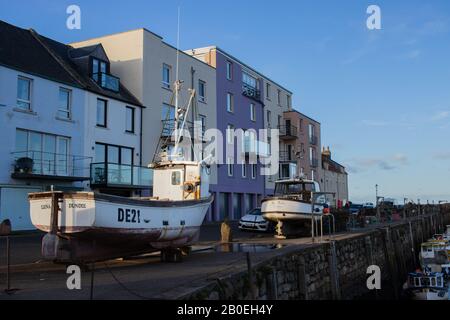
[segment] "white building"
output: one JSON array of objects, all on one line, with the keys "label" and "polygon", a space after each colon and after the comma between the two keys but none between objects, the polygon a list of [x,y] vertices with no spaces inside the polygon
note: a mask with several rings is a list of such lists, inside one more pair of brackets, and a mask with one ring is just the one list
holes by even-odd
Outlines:
[{"label": "white building", "polygon": [[28,193],[47,190],[79,190],[95,188],[104,192],[123,194],[149,187],[148,169],[141,169],[141,118],[142,104],[121,84],[119,79],[110,74],[108,58],[101,46],[79,49],[75,49],[41,36],[32,30],[21,29],[0,21],[0,142],[4,149],[0,161],[0,220],[10,219],[14,230],[34,229],[29,218]]}]

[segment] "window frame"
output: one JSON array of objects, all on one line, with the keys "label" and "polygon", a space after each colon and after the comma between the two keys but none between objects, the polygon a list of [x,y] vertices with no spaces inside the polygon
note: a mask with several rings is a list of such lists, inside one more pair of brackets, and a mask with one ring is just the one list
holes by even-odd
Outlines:
[{"label": "window frame", "polygon": [[[162,79],[161,81],[163,88],[168,89],[172,88],[171,87],[171,83],[170,83],[172,67],[169,65],[165,63],[163,63],[162,68]],[[168,71],[167,73],[168,77],[168,82],[166,82],[164,78],[165,76],[165,72],[166,68]]]},{"label": "window frame", "polygon": [[257,164],[253,164],[251,165],[252,167],[251,178],[255,180],[257,175]]},{"label": "window frame", "polygon": [[[61,91],[66,91],[64,92],[68,93],[67,109],[62,109],[62,107],[59,103],[61,102],[59,101],[58,100],[57,118],[65,120],[71,120],[72,118],[72,90],[64,87],[59,87],[59,93],[61,93]],[[66,113],[68,115],[65,117],[60,116],[61,112],[62,113]]]},{"label": "window frame", "polygon": [[277,89],[277,100],[278,106],[282,106],[281,101],[281,90],[279,89]]},{"label": "window frame", "polygon": [[232,113],[234,113],[234,95],[232,93],[228,92],[227,91],[226,102],[226,108],[227,112]]},{"label": "window frame", "polygon": [[271,100],[270,98],[271,88],[271,84],[267,82],[266,85],[266,99],[270,101]]},{"label": "window frame", "polygon": [[[126,122],[125,127],[125,132],[128,133],[135,133],[135,114],[136,116],[135,108],[130,106],[126,106],[125,108],[126,112],[125,119]],[[131,130],[128,130],[128,120],[127,115],[128,110],[131,110]]]},{"label": "window frame", "polygon": [[256,122],[256,107],[254,103],[250,103],[250,120],[254,122]]},{"label": "window frame", "polygon": [[242,166],[242,178],[247,178],[247,165],[248,164],[244,163],[240,166]]},{"label": "window frame", "polygon": [[[96,126],[102,128],[107,128],[108,112],[108,100],[99,98],[97,98],[96,113]],[[98,113],[98,109],[97,109],[99,105],[98,104],[99,100],[100,101],[104,102],[105,111],[104,112],[104,116],[103,118],[104,124],[99,124],[98,117],[97,119]]]},{"label": "window frame", "polygon": [[[117,145],[100,142],[95,142],[95,146],[100,145],[104,147],[104,163],[110,164],[121,165],[128,165],[132,167],[134,167],[134,162],[135,164],[134,158],[134,154],[135,148],[126,146]],[[109,163],[108,155],[108,151],[109,147],[113,147],[118,149],[118,155],[119,159],[118,163],[110,162]],[[122,163],[122,149],[127,149],[131,151],[131,165]],[[93,163],[97,162],[95,158],[94,159]]]},{"label": "window frame", "polygon": [[[202,80],[199,79],[198,82],[199,101],[202,102],[206,102],[206,82]],[[203,86],[203,97],[201,94],[201,89]]]},{"label": "window frame", "polygon": [[[19,110],[28,111],[32,111],[32,97],[33,83],[33,79],[23,76],[19,75],[18,78],[17,83],[16,102],[16,106]],[[20,79],[28,82],[28,99],[30,100],[24,100],[26,99],[19,98],[19,83]],[[29,105],[27,109],[20,107],[18,102],[21,102]]]},{"label": "window frame", "polygon": [[234,162],[232,158],[230,156],[228,159],[229,164],[228,162],[227,167],[227,171],[228,177],[234,177],[234,165],[233,161]]},{"label": "window frame", "polygon": [[231,61],[227,60],[226,63],[226,76],[227,80],[232,81],[233,79],[233,63]]}]

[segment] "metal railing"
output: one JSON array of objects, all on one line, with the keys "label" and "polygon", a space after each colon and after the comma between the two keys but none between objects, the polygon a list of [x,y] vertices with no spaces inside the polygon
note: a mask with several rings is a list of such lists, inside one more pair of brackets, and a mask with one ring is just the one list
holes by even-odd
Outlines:
[{"label": "metal railing", "polygon": [[296,127],[292,125],[280,125],[279,127],[278,125],[279,133],[280,137],[298,137],[298,132],[297,127]]},{"label": "metal railing", "polygon": [[129,165],[110,163],[92,163],[90,171],[90,180],[91,186],[104,186],[106,187],[111,186],[134,187],[151,187],[153,183],[153,176],[151,168]]},{"label": "metal railing", "polygon": [[118,92],[120,87],[120,78],[114,76],[109,74],[103,73],[94,73],[93,75],[93,79],[102,87],[109,90],[113,91]]},{"label": "metal railing", "polygon": [[280,151],[279,156],[279,161],[281,162],[285,162],[296,161],[296,159],[295,154],[293,150],[289,151]]},{"label": "metal railing", "polygon": [[[191,139],[194,138],[197,140],[202,140],[206,128],[202,128],[200,124],[196,125],[190,121],[186,121],[185,124],[184,130],[188,131]],[[170,137],[174,134],[175,128],[175,120],[171,119],[169,120],[162,120],[162,126],[161,137],[165,138],[169,138]],[[184,131],[180,133],[183,135]],[[181,123],[178,124],[181,126]]]},{"label": "metal railing", "polygon": [[260,101],[261,99],[261,91],[258,89],[254,87],[244,83],[243,86],[242,90],[243,95],[244,95],[257,101]]},{"label": "metal railing", "polygon": [[53,176],[64,177],[80,177],[89,178],[89,167],[92,161],[91,157],[68,155],[70,154],[61,154],[38,151],[22,151],[10,153],[13,157],[13,173],[18,174]]}]

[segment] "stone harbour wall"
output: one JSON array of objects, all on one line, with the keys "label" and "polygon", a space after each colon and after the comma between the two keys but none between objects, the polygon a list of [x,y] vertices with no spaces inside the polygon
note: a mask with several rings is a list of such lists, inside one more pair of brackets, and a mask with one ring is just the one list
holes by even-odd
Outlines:
[{"label": "stone harbour wall", "polygon": [[[218,278],[207,285],[179,298],[181,299],[262,300],[287,300],[291,299],[310,300],[387,299],[400,299],[401,289],[408,272],[414,271],[418,264],[418,254],[421,243],[440,231],[444,231],[444,226],[450,223],[450,212],[441,212],[418,217],[354,234],[350,237],[336,236],[335,240],[322,243],[299,246],[290,246],[263,261],[257,263],[250,268],[237,271]],[[368,278],[367,269],[371,265],[378,265],[381,270],[382,285],[381,290],[368,291],[366,283]]]}]

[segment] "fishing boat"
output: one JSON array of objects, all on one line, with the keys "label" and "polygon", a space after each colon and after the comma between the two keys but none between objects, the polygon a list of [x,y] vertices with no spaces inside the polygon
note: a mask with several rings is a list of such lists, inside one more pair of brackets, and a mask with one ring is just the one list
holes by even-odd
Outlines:
[{"label": "fishing boat", "polygon": [[313,205],[319,201],[313,201],[313,194],[320,191],[319,184],[312,180],[308,180],[302,177],[280,180],[275,183],[275,192],[273,197],[263,199],[261,209],[264,219],[277,223],[277,238],[284,238],[289,235],[297,233],[302,223],[309,222],[313,219],[319,220],[323,212],[324,207],[324,203]]},{"label": "fishing boat", "polygon": [[450,243],[442,238],[430,240],[421,244],[421,248],[419,258],[422,269],[436,272],[440,272],[442,270],[441,265],[449,263],[450,251]]},{"label": "fishing boat", "polygon": [[209,191],[209,179],[210,167],[207,159],[195,160],[186,160],[179,146],[183,138],[184,126],[192,101],[196,101],[194,89],[189,89],[190,97],[187,106],[178,108],[178,97],[182,82],[176,80],[174,87],[176,114],[175,112],[172,152],[168,152],[167,143],[161,145],[161,151],[157,161],[149,165],[153,172],[153,196],[149,198],[129,198],[91,192],[46,192],[29,194],[31,220],[34,226],[47,233],[42,240],[42,253],[44,258],[58,262],[77,262],[98,261],[161,250],[163,261],[180,261],[183,250],[198,240],[200,229],[213,198]]},{"label": "fishing boat", "polygon": [[407,282],[403,286],[404,291],[411,299],[416,300],[449,300],[448,287],[445,277],[444,273],[435,272],[423,273],[419,271],[413,273],[409,273]]}]

